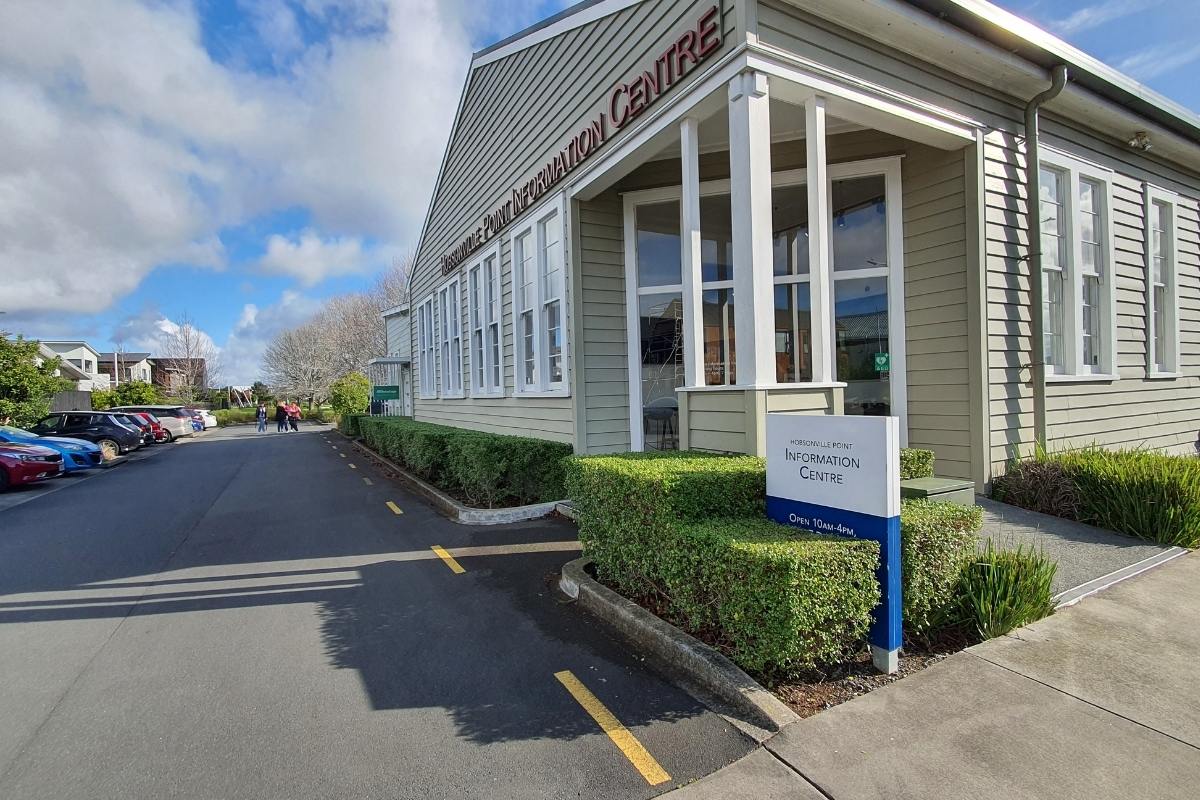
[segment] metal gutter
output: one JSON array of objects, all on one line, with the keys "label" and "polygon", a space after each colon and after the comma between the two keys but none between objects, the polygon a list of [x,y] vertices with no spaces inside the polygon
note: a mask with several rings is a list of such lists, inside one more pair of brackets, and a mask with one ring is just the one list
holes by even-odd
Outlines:
[{"label": "metal gutter", "polygon": [[1065,89],[1069,70],[1064,63],[1053,67],[1051,86],[1030,100],[1024,110],[1026,171],[1026,211],[1029,233],[1029,252],[1031,301],[1031,366],[1032,370],[1035,440],[1040,449],[1046,447],[1048,433],[1046,403],[1046,375],[1044,351],[1044,323],[1042,311],[1044,300],[1041,241],[1040,188],[1038,113],[1041,106],[1059,95]]}]

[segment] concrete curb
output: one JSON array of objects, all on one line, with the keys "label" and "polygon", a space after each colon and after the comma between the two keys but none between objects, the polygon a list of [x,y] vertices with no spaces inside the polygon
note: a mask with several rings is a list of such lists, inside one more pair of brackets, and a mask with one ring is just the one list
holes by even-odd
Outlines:
[{"label": "concrete curb", "polygon": [[570,562],[563,566],[560,588],[588,611],[611,627],[641,653],[645,653],[691,691],[696,690],[704,698],[714,698],[750,727],[746,732],[761,742],[799,718],[793,711],[739,668],[725,656],[594,580],[584,569],[590,561],[585,557]]},{"label": "concrete curb", "polygon": [[516,507],[493,509],[481,509],[465,506],[442,491],[411,474],[395,463],[357,441],[335,430],[363,454],[379,460],[395,473],[397,478],[410,490],[419,495],[450,520],[461,524],[472,525],[501,525],[533,520],[547,516],[552,513],[561,501],[556,501]]},{"label": "concrete curb", "polygon": [[1167,550],[1068,590],[1062,592],[1052,598],[1056,611],[1073,605],[1088,597],[1188,553],[1187,549],[1175,546]]}]

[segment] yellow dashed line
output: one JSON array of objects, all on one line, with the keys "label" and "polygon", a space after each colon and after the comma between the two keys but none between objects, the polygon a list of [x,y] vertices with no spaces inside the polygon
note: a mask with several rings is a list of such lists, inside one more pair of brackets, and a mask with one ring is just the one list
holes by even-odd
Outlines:
[{"label": "yellow dashed line", "polygon": [[655,786],[670,780],[670,776],[629,730],[622,725],[616,718],[578,679],[570,670],[555,672],[555,676],[580,705],[584,708],[651,786]]},{"label": "yellow dashed line", "polygon": [[403,512],[394,502],[389,500],[390,501],[386,501],[386,505],[394,514],[399,515],[403,514]]},{"label": "yellow dashed line", "polygon": [[435,554],[439,556],[450,568],[456,574],[460,574],[465,573],[465,570],[452,555],[440,546],[434,544],[431,548]]}]

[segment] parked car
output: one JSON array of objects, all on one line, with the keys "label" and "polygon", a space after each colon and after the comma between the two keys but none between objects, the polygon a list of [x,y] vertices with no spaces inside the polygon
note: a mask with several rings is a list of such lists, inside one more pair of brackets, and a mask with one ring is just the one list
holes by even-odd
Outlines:
[{"label": "parked car", "polygon": [[129,412],[123,412],[114,415],[122,422],[139,430],[142,436],[142,443],[148,445],[156,443],[154,436],[152,427],[148,421],[140,414]]},{"label": "parked car", "polygon": [[58,452],[62,457],[63,474],[101,466],[103,458],[101,450],[97,445],[82,439],[49,436],[41,437],[33,433],[10,426],[0,426],[0,444],[36,444]]},{"label": "parked car", "polygon": [[217,427],[218,423],[216,417],[208,409],[191,408],[190,410],[194,420],[199,419],[202,424],[202,430],[207,430],[211,428]]},{"label": "parked car", "polygon": [[22,485],[58,476],[62,469],[62,456],[50,448],[35,444],[19,443],[0,443],[0,492],[12,486]]},{"label": "parked car", "polygon": [[72,411],[51,413],[29,429],[40,436],[61,436],[86,440],[100,446],[105,462],[114,459],[121,455],[135,450],[142,445],[142,432],[136,428],[132,428],[115,414],[107,411]]},{"label": "parked car", "polygon": [[191,436],[194,431],[191,421],[191,413],[185,407],[176,405],[148,405],[146,406],[125,406],[117,407],[110,410],[123,413],[134,412],[144,412],[153,414],[158,420],[169,436],[167,441],[172,441],[177,438]]},{"label": "parked car", "polygon": [[166,430],[156,416],[147,412],[131,412],[130,416],[134,416],[149,425],[153,438],[153,443],[162,443],[168,441],[168,435]]}]

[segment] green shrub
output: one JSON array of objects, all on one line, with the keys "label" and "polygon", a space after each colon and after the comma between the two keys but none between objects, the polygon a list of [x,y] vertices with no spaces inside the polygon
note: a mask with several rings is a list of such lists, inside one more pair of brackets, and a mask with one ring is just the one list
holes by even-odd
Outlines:
[{"label": "green shrub", "polygon": [[665,600],[669,603],[669,613],[693,632],[716,631],[715,640],[740,666],[760,676],[773,677],[838,661],[861,646],[880,596],[874,570],[878,561],[878,545],[873,542],[807,534],[761,519],[742,519],[683,524],[659,556],[666,562]]},{"label": "green shrub", "polygon": [[931,450],[908,448],[902,448],[900,452],[900,480],[934,477],[934,470],[935,454]]},{"label": "green shrub", "polygon": [[[256,422],[256,408],[242,408],[238,409],[219,409],[212,411],[217,420],[218,426],[222,427],[235,424],[253,423]],[[269,416],[274,412],[270,409],[268,409]]]},{"label": "green shrub", "polygon": [[932,502],[924,500],[906,500],[901,503],[901,551],[903,619],[906,629],[918,633],[926,633],[943,621],[946,610],[952,603],[964,563],[977,551],[978,533],[982,523],[982,510],[977,507],[945,502]]},{"label": "green shrub", "polygon": [[630,593],[644,595],[655,592],[662,581],[658,548],[680,522],[762,517],[765,504],[765,467],[762,459],[745,456],[695,456],[675,455],[652,457],[641,454],[574,457],[566,462],[566,493],[575,506],[581,543],[605,579]]},{"label": "green shrub", "polygon": [[1037,511],[1054,514],[1163,544],[1194,548],[1200,546],[1200,459],[1189,456],[1174,456],[1146,450],[1111,451],[1097,448],[1040,455],[1032,460],[1010,464],[1007,474],[993,481],[993,496],[997,499]]},{"label": "green shrub", "polygon": [[1051,588],[1057,565],[1040,552],[1019,547],[1014,550],[1000,550],[989,540],[984,551],[968,562],[963,570],[956,592],[956,612],[953,619],[983,640],[993,638],[1047,616],[1053,612]]},{"label": "green shrub", "polygon": [[1079,519],[1084,522],[1163,544],[1194,548],[1200,546],[1200,458],[1173,456],[1146,450],[1110,451],[1094,448],[1057,454],[1053,458],[1063,465],[1074,484],[1079,500]]},{"label": "green shrub", "polygon": [[334,412],[339,415],[365,412],[370,400],[371,385],[369,379],[360,372],[351,372],[339,378],[330,385],[330,403]]},{"label": "green shrub", "polygon": [[354,414],[348,413],[339,415],[338,420],[338,426],[340,431],[344,434],[353,438],[360,437],[360,433],[359,420],[366,414]]},{"label": "green shrub", "polygon": [[420,477],[474,505],[489,507],[518,505],[562,499],[565,495],[562,461],[573,451],[569,444],[531,438],[501,435],[414,421],[409,418],[360,416],[356,419],[364,444]]}]

